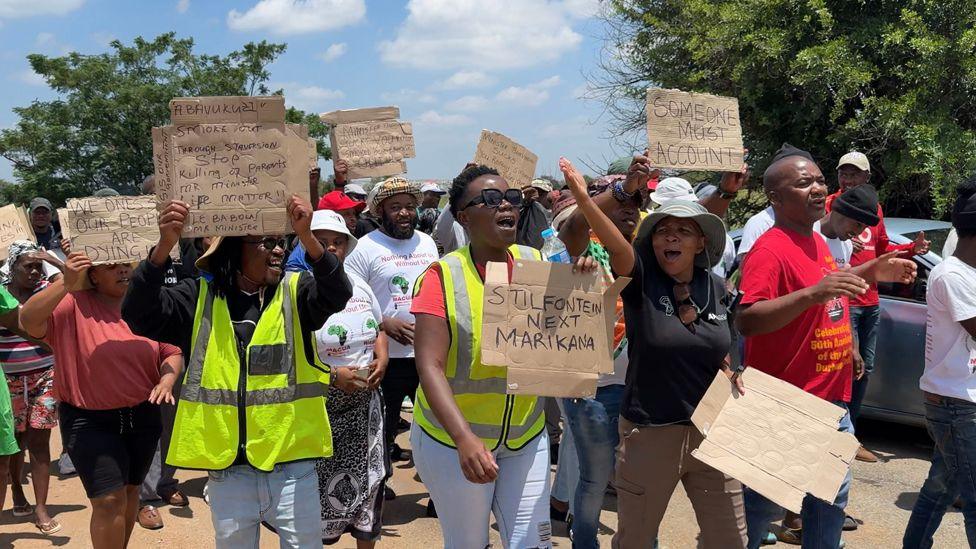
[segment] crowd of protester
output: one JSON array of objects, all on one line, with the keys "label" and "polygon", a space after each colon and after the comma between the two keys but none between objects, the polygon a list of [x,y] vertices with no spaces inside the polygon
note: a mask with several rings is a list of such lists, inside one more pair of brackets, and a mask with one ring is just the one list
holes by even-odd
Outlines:
[{"label": "crowd of protester", "polygon": [[[180,468],[207,471],[206,493],[217,547],[256,547],[262,526],[275,531],[283,547],[317,547],[349,534],[362,549],[381,540],[384,502],[398,498],[387,482],[396,462],[412,463],[430,495],[426,514],[438,519],[446,548],[486,548],[493,515],[504,547],[550,547],[553,520],[566,520],[575,548],[601,547],[600,516],[608,492],[617,495],[618,525],[611,544],[624,549],[656,546],[661,522],[679,481],[691,500],[704,548],[757,547],[781,540],[813,548],[843,547],[842,532],[859,526],[844,510],[851,496],[849,471],[833,503],[807,495],[797,516],[691,454],[704,440],[690,419],[716,374],[723,372],[735,390],[745,394],[742,369],[754,367],[844,409],[839,430],[854,433],[868,381],[875,369],[880,282],[912,282],[916,255],[929,253],[924,234],[904,246],[890,244],[867,156],[851,151],[836,164],[838,191],[829,195],[827,178],[811,154],[784,143],[761,177],[769,207],[748,219],[737,248],[728,232],[724,216],[750,176],[748,165],[696,186],[680,176],[663,177],[642,154],[617,160],[597,179],[588,180],[566,159],[560,160],[564,190],[541,178],[516,189],[493,168],[469,163],[448,186],[392,177],[365,188],[347,180],[345,162],[336,161],[334,188],[312,203],[294,195],[286,206],[292,234],[190,239],[182,236],[190,206],[175,200],[162,205],[159,242],[139,264],[95,265],[60,236],[53,203],[39,196],[28,204],[35,239],[13,242],[0,273],[0,360],[8,382],[0,385],[0,478],[10,478],[14,515],[31,516],[40,534],[52,535],[63,528],[48,508],[51,429],[59,427],[66,454],[58,460],[61,473],[77,472],[91,504],[90,537],[95,548],[126,547],[134,527],[163,528],[157,505],[189,506],[173,474]],[[581,273],[596,273],[609,284],[622,275],[632,279],[619,297],[613,318],[612,373],[601,374],[593,398],[552,398],[506,394],[505,369],[481,362],[482,304],[487,261],[507,263],[510,277],[517,259],[541,260],[546,230],[555,231]],[[960,185],[952,213],[952,249],[928,279],[928,325],[925,372],[920,381],[936,453],[904,536],[904,547],[929,547],[946,507],[961,496],[970,546],[976,546],[976,493],[971,462],[976,388],[971,379],[976,311],[976,178]],[[826,368],[811,344],[821,333],[846,334]],[[20,482],[28,454],[34,503],[29,503]],[[862,446],[856,459],[877,462],[877,455]],[[402,431],[409,431],[410,450],[395,442]],[[148,177],[142,192],[154,195],[154,178]]]}]

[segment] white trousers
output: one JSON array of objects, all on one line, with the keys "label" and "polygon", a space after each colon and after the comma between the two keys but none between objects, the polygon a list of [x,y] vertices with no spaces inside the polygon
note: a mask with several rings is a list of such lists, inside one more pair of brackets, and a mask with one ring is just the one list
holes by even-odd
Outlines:
[{"label": "white trousers", "polygon": [[414,421],[411,431],[411,442],[416,468],[435,505],[447,549],[486,548],[489,544],[490,515],[494,515],[504,547],[510,549],[551,548],[551,526],[549,516],[550,482],[549,441],[545,431],[519,450],[498,449],[493,453],[499,466],[498,479],[485,485],[472,483],[463,476],[456,449],[444,445],[429,436]]}]

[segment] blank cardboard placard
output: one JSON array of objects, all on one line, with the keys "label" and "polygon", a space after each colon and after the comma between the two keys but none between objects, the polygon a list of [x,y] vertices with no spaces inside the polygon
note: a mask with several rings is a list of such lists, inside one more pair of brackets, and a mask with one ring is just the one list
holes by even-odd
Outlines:
[{"label": "blank cardboard placard", "polygon": [[652,88],[647,90],[647,129],[650,164],[655,167],[688,170],[717,171],[739,171],[743,162],[743,144],[737,99],[706,94]]},{"label": "blank cardboard placard", "polygon": [[36,242],[35,236],[31,225],[28,220],[26,211],[22,208],[12,204],[9,204],[0,208],[0,260],[6,259],[9,247],[14,241],[21,240],[28,240],[32,242]]},{"label": "blank cardboard placard", "polygon": [[827,502],[833,502],[850,467],[859,444],[853,434],[837,431],[839,423],[845,413],[843,409],[783,381],[749,367],[742,374],[746,395],[739,395],[723,372],[719,371],[693,414],[692,421],[706,438],[692,456],[738,480],[777,504],[796,513],[800,512],[803,499],[807,493]]},{"label": "blank cardboard placard", "polygon": [[477,164],[495,168],[511,187],[520,188],[528,186],[534,178],[538,157],[528,149],[502,134],[483,129],[477,146],[473,162]]},{"label": "blank cardboard placard", "polygon": [[115,196],[111,197],[88,197],[69,200],[66,208],[58,210],[64,237],[70,240],[73,251],[85,252],[94,265],[104,264],[138,262],[146,258],[159,239],[158,214],[154,196]]},{"label": "blank cardboard placard", "polygon": [[398,120],[400,113],[396,106],[334,111],[322,114],[320,118],[326,123],[332,126],[330,137],[332,148],[336,160],[344,160],[348,166],[347,178],[352,179],[372,177],[382,177],[402,174],[407,172],[407,166],[403,159],[416,157],[412,125]]},{"label": "blank cardboard placard", "polygon": [[586,397],[595,395],[598,374],[612,372],[613,323],[616,318],[616,299],[630,278],[619,278],[608,288],[603,277],[596,274],[574,274],[571,265],[527,260],[516,260],[510,284],[506,264],[489,262],[486,269],[481,346],[483,365],[506,366],[508,394],[526,394],[561,397]]},{"label": "blank cardboard placard", "polygon": [[284,97],[210,97],[173,99],[170,104],[174,125],[152,130],[158,206],[172,199],[184,201],[191,207],[182,235],[189,237],[195,236],[285,234],[291,231],[285,208],[288,199],[293,193],[309,199],[310,146],[306,127],[284,123]]}]

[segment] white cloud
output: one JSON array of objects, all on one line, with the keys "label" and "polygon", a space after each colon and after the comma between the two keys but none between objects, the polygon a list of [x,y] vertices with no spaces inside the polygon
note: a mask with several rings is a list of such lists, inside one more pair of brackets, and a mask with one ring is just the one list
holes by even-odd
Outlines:
[{"label": "white cloud", "polygon": [[471,112],[483,110],[487,107],[489,103],[487,99],[482,96],[471,95],[467,96],[464,96],[448,103],[444,106],[447,110],[463,112]]},{"label": "white cloud", "polygon": [[177,12],[182,14],[187,12],[190,6],[190,0],[178,0],[176,7]]},{"label": "white cloud", "polygon": [[327,63],[335,60],[342,56],[346,53],[348,48],[346,43],[336,43],[329,46],[326,51],[319,55],[320,58]]},{"label": "white cloud", "polygon": [[559,76],[554,76],[544,80],[522,87],[518,87],[514,86],[503,89],[496,96],[497,100],[506,102],[522,106],[537,106],[542,104],[550,98],[549,89],[559,84],[560,80]]},{"label": "white cloud", "polygon": [[336,108],[334,102],[344,98],[345,94],[340,90],[331,89],[313,85],[305,85],[293,82],[269,84],[270,89],[282,89],[285,97],[286,106],[297,108],[310,113],[321,113]]},{"label": "white cloud", "polygon": [[31,69],[26,69],[13,74],[12,78],[30,86],[46,86],[47,84],[43,76],[35,72]]},{"label": "white cloud", "polygon": [[417,103],[430,104],[436,102],[437,98],[432,94],[416,90],[403,88],[394,92],[383,92],[380,97],[384,101],[396,104],[401,103]]},{"label": "white cloud", "polygon": [[384,62],[394,66],[428,69],[458,69],[474,67],[483,70],[518,68],[547,63],[576,48],[582,42],[582,36],[572,29],[572,25],[580,11],[577,0],[560,1],[540,0],[495,0],[488,2],[477,0],[410,0],[407,7],[409,14],[393,40],[381,42],[378,47]]},{"label": "white cloud", "polygon": [[571,16],[579,18],[587,18],[596,16],[600,11],[601,0],[564,0],[564,5],[567,11]]},{"label": "white cloud", "polygon": [[108,47],[112,41],[116,40],[116,36],[110,33],[106,32],[97,32],[90,35],[91,39],[100,46],[104,48]]},{"label": "white cloud", "polygon": [[448,78],[436,84],[443,89],[456,89],[484,87],[493,83],[493,79],[484,73],[479,71],[462,70],[455,73]]},{"label": "white cloud", "polygon": [[441,114],[433,110],[428,110],[416,118],[416,123],[420,125],[437,126],[461,126],[470,124],[474,121],[470,117],[458,114]]},{"label": "white cloud", "polygon": [[559,138],[564,139],[570,137],[578,137],[590,134],[594,131],[593,123],[585,116],[577,116],[567,120],[548,124],[539,129],[538,136],[549,139],[554,139]]},{"label": "white cloud", "polygon": [[84,0],[0,0],[0,18],[18,18],[42,15],[64,15],[79,8],[83,5]]},{"label": "white cloud", "polygon": [[257,4],[243,13],[233,9],[228,13],[227,23],[230,28],[237,31],[266,31],[274,34],[287,35],[333,30],[359,22],[366,16],[365,0],[260,0]]}]

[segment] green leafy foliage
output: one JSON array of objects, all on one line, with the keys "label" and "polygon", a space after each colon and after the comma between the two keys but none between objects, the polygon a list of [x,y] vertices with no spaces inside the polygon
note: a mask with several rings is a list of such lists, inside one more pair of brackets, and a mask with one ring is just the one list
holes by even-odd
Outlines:
[{"label": "green leafy foliage", "polygon": [[[166,33],[152,40],[137,38],[130,45],[114,40],[109,52],[97,55],[85,55],[74,52],[58,58],[34,54],[27,56],[32,67],[59,96],[54,100],[33,102],[27,106],[13,109],[20,119],[14,127],[0,132],[0,155],[12,162],[18,184],[0,184],[0,201],[26,203],[33,196],[44,195],[60,206],[67,198],[88,195],[104,185],[126,194],[138,194],[142,179],[152,172],[151,127],[169,124],[169,101],[177,96],[266,95],[273,92],[266,87],[269,76],[268,66],[285,51],[286,45],[265,42],[250,43],[224,56],[193,53],[193,39],[178,39],[174,33]],[[330,152],[325,140],[327,128],[316,115],[289,108],[286,117],[288,122],[307,124],[311,137],[318,139],[318,153],[328,160]]]},{"label": "green leafy foliage", "polygon": [[609,56],[590,84],[605,101],[618,135],[638,134],[644,123],[643,101],[646,87],[656,86],[738,97],[746,145],[750,150],[754,172],[761,175],[774,151],[785,141],[812,151],[830,181],[835,182],[836,160],[852,148],[866,153],[872,161],[872,182],[881,189],[889,215],[945,217],[956,185],[976,170],[976,103],[971,99],[976,88],[976,0],[804,0],[611,0],[605,13],[609,31]]}]

